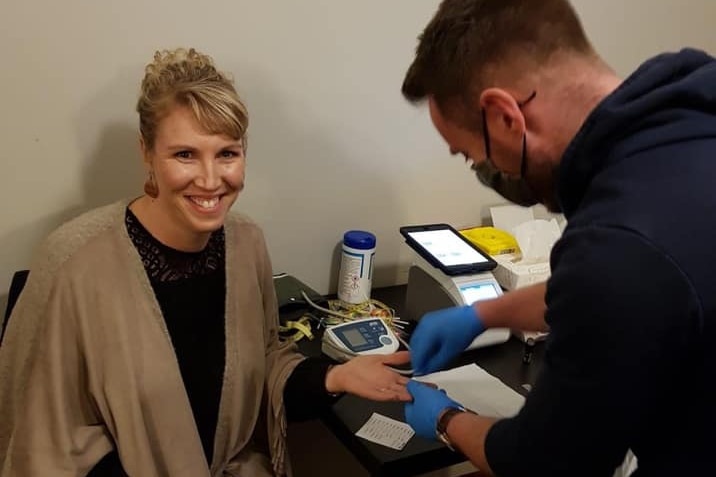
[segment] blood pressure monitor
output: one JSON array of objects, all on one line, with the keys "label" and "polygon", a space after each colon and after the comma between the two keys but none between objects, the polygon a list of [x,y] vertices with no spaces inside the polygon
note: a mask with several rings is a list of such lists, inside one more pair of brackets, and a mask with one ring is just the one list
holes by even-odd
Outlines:
[{"label": "blood pressure monitor", "polygon": [[322,351],[328,356],[340,362],[345,362],[357,355],[389,354],[397,351],[399,347],[399,341],[391,329],[379,318],[365,318],[332,326],[326,329],[322,341]]}]

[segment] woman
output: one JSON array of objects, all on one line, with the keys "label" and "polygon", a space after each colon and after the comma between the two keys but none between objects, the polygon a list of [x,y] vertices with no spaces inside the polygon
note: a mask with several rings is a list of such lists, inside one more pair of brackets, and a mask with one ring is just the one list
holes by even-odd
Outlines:
[{"label": "woman", "polygon": [[407,352],[385,357],[362,357],[337,367],[317,357],[306,359],[292,345],[278,340],[276,304],[270,263],[261,229],[246,218],[228,212],[244,186],[247,113],[230,80],[215,68],[210,58],[191,49],[159,52],[147,68],[138,105],[141,149],[147,171],[144,196],[88,212],[59,228],[48,238],[33,265],[29,280],[14,310],[0,354],[0,461],[3,476],[65,475],[200,476],[265,476],[286,474],[285,413],[298,415],[297,409],[312,403],[314,412],[330,404],[334,393],[351,392],[373,399],[408,400],[404,379],[383,365],[407,362]]}]

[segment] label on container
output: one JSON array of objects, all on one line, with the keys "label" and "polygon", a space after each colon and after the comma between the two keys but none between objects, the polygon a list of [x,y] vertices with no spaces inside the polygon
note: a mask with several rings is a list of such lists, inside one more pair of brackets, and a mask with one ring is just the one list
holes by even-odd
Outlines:
[{"label": "label on container", "polygon": [[342,253],[341,264],[338,282],[338,298],[343,301],[354,304],[364,302],[370,299],[373,264],[375,254],[374,249],[368,250],[362,250],[344,247]]}]

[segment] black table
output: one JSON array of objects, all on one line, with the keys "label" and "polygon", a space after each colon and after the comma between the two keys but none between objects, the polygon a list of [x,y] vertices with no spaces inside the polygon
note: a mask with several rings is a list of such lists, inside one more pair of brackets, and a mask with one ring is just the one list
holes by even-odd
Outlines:
[{"label": "black table", "polygon": [[[324,419],[327,426],[373,477],[387,476],[396,477],[413,476],[466,461],[462,454],[450,450],[441,443],[414,436],[400,452],[357,437],[355,433],[375,412],[404,422],[403,404],[398,402],[374,402],[346,394],[338,401]],[[514,337],[505,343],[463,353],[450,367],[475,363],[522,395],[527,395],[529,386],[534,384],[543,359],[543,343],[536,343],[531,363],[527,365],[523,363],[524,344]],[[394,308],[398,317],[404,308],[406,285],[374,289],[371,296]],[[312,356],[320,354],[320,334],[313,341],[301,340],[298,347],[306,354]]]}]

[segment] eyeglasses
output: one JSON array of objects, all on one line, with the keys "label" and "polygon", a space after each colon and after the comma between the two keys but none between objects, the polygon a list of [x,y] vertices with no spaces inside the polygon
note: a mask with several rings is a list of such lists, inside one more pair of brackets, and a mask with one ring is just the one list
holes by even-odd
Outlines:
[{"label": "eyeglasses", "polygon": [[[488,128],[486,118],[486,113],[484,108],[481,108],[483,134],[486,158],[486,160],[491,162],[490,155],[490,144]],[[537,93],[535,89],[529,96],[529,97],[522,101],[516,103],[520,109],[535,98]],[[526,154],[523,154],[520,168],[520,172],[521,176],[524,176],[526,169]]]}]

